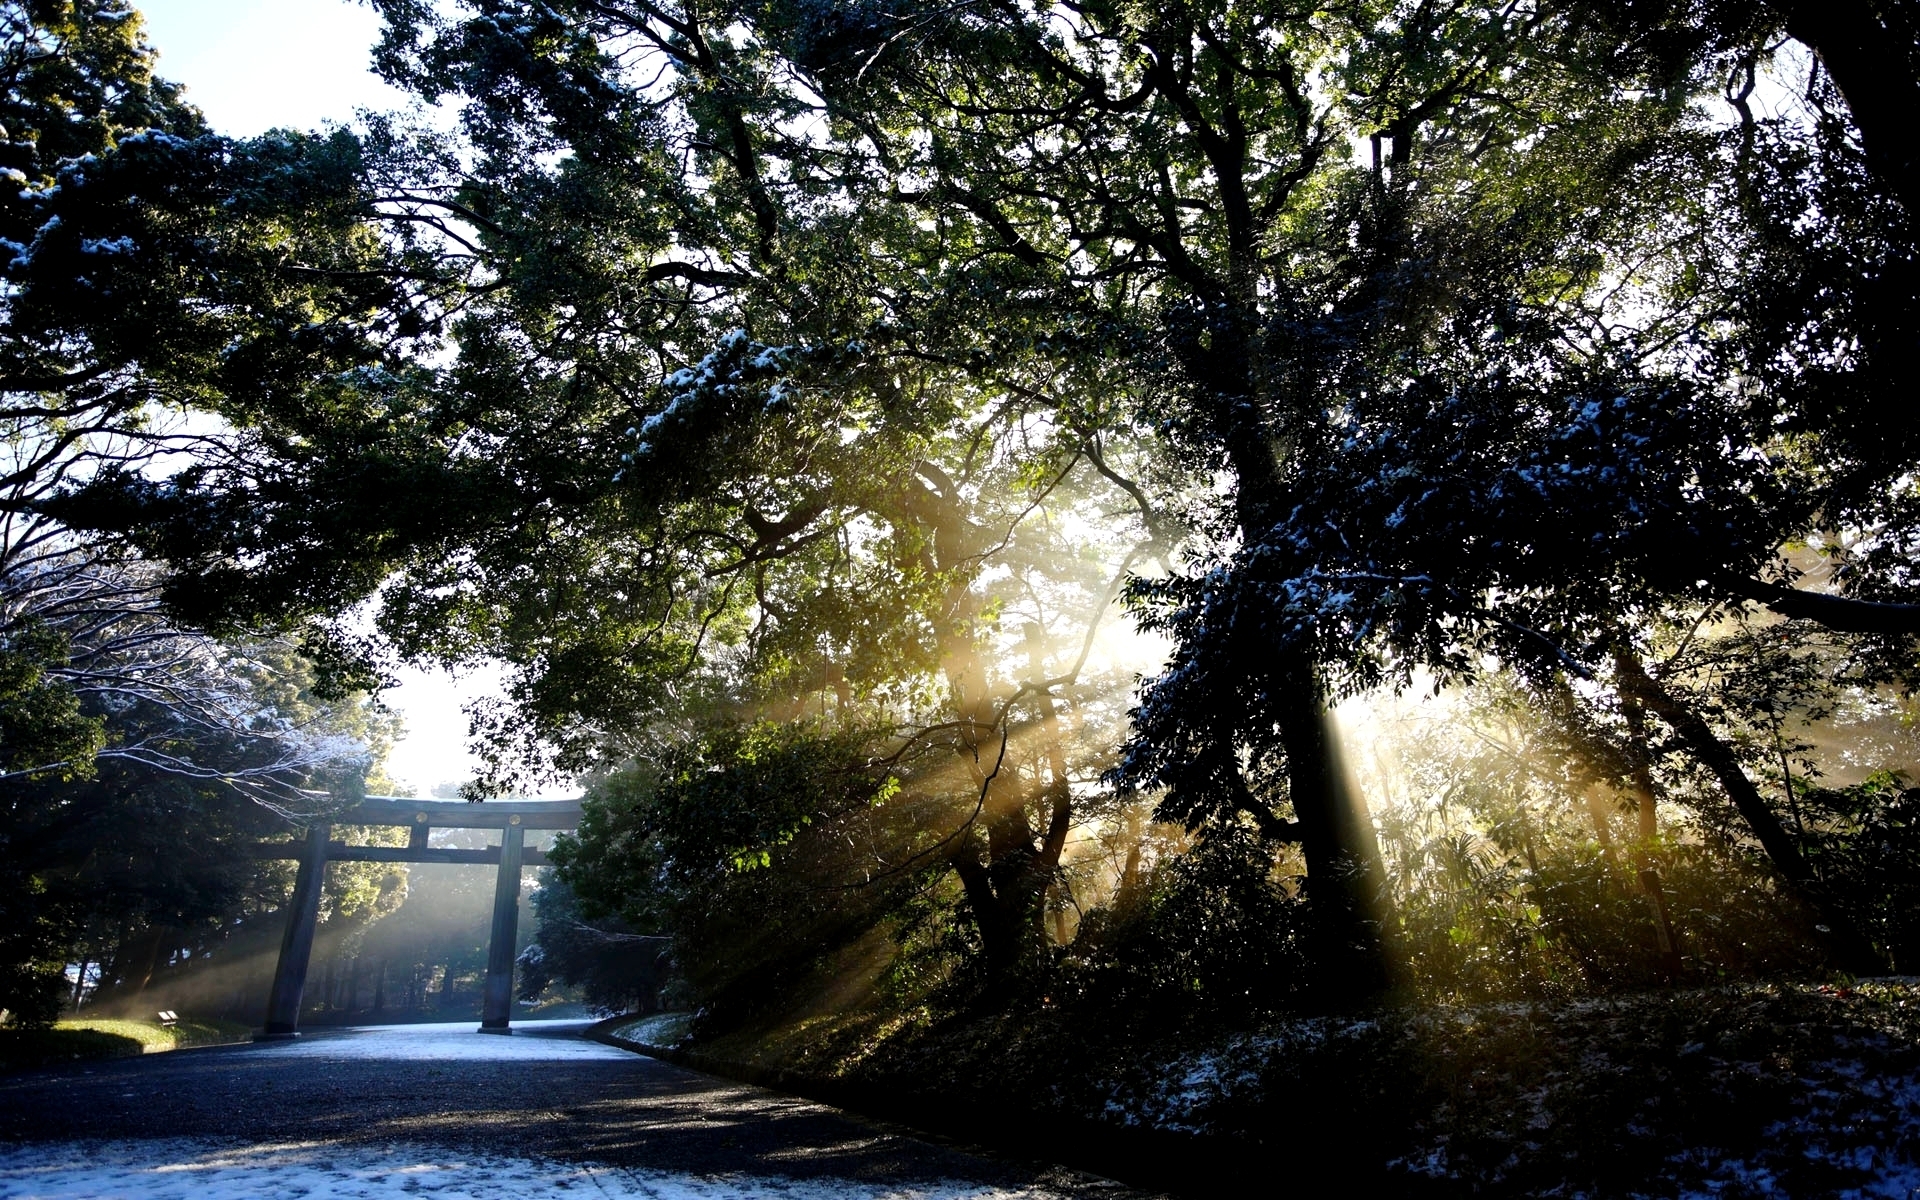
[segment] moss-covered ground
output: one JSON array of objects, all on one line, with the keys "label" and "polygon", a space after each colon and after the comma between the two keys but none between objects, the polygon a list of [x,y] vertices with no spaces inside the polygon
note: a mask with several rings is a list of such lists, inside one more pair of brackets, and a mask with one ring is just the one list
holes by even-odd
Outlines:
[{"label": "moss-covered ground", "polygon": [[120,1019],[89,1018],[63,1021],[48,1029],[0,1028],[0,1071],[12,1071],[94,1059],[125,1057],[188,1047],[246,1041],[251,1028],[235,1022],[182,1020],[168,1027],[155,1022]]}]

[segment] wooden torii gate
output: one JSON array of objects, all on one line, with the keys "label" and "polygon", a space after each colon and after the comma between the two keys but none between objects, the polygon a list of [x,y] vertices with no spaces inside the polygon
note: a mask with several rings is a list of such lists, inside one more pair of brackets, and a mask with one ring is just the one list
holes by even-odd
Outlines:
[{"label": "wooden torii gate", "polygon": [[[263,1029],[257,1041],[296,1038],[302,999],[317,923],[326,863],[332,861],[498,865],[480,1033],[509,1034],[521,870],[548,864],[543,851],[524,847],[527,830],[572,830],[581,816],[579,801],[494,801],[476,803],[370,796],[355,806],[308,825],[302,841],[255,846],[255,857],[300,861]],[[407,846],[351,846],[330,839],[334,825],[408,826],[410,835]],[[428,834],[432,828],[502,829],[501,845],[475,849],[429,847]]]}]

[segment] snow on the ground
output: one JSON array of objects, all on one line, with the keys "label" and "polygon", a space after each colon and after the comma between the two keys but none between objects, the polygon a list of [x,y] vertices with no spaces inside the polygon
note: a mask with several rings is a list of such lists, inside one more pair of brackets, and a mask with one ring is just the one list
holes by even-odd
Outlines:
[{"label": "snow on the ground", "polygon": [[592,1022],[576,1019],[571,1021],[530,1021],[517,1023],[513,1035],[479,1034],[477,1022],[466,1022],[372,1026],[314,1031],[294,1041],[258,1043],[255,1052],[293,1058],[344,1059],[372,1058],[391,1061],[446,1060],[485,1060],[540,1061],[598,1059],[634,1061],[632,1052],[576,1036]]},{"label": "snow on the ground", "polygon": [[683,1040],[692,1021],[692,1013],[670,1012],[653,1015],[613,1029],[613,1036],[622,1041],[647,1046],[672,1046]]},{"label": "snow on the ground", "polygon": [[1911,1200],[1920,1194],[1920,1164],[1914,1160],[1911,1131],[1920,1130],[1920,1078],[1912,1074],[1874,1075],[1859,1062],[1837,1059],[1807,1065],[1802,1078],[1807,1087],[1791,1117],[1767,1128],[1768,1152],[1745,1157],[1728,1156],[1703,1147],[1683,1157],[1706,1168],[1701,1187],[1681,1192],[1682,1200],[1709,1200],[1724,1195],[1789,1195],[1778,1179],[1792,1166],[1826,1168],[1838,1177],[1859,1176],[1858,1184],[1838,1194],[1867,1200]]},{"label": "snow on the ground", "polygon": [[954,1181],[914,1185],[737,1175],[716,1177],[469,1153],[410,1144],[375,1148],[346,1148],[324,1143],[291,1143],[235,1147],[198,1139],[27,1144],[0,1149],[0,1196],[8,1200],[255,1200],[270,1196],[296,1196],[316,1200],[377,1200],[392,1197],[421,1197],[430,1200],[576,1200],[583,1196],[666,1200],[1037,1200],[1043,1193],[985,1188]]}]

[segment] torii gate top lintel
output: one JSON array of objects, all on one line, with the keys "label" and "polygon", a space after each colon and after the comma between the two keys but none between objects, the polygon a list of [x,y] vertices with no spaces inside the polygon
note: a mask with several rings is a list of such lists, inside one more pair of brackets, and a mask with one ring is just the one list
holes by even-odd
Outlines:
[{"label": "torii gate top lintel", "polygon": [[579,800],[529,800],[472,802],[441,800],[424,800],[401,797],[367,796],[357,805],[331,815],[330,823],[346,825],[424,825],[434,828],[508,828],[514,826],[537,830],[571,830],[577,825],[582,811]]},{"label": "torii gate top lintel", "polygon": [[[526,831],[575,829],[582,813],[579,800],[474,802],[367,796],[357,803],[310,821],[303,840],[256,847],[259,858],[298,858],[300,862],[261,1039],[297,1037],[298,1018],[315,933],[325,866],[330,861],[497,864],[498,870],[483,1005],[482,1032],[509,1033],[514,955],[522,867],[546,865],[544,854],[523,846]],[[356,847],[330,841],[335,825],[409,827],[408,846]],[[432,828],[502,829],[500,845],[477,850],[429,847],[428,834]]]}]

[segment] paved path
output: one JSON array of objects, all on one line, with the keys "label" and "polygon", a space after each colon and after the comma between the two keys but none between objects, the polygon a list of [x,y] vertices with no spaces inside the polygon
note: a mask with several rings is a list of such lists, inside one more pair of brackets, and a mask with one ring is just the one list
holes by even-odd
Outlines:
[{"label": "paved path", "polygon": [[588,1195],[677,1197],[774,1196],[802,1198],[1129,1197],[1138,1194],[1068,1172],[991,1160],[881,1128],[824,1106],[705,1076],[579,1037],[584,1021],[523,1024],[511,1038],[474,1034],[472,1023],[321,1031],[295,1042],[191,1050],[0,1078],[0,1197],[181,1196],[205,1200],[304,1189],[312,1196]]}]

